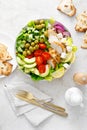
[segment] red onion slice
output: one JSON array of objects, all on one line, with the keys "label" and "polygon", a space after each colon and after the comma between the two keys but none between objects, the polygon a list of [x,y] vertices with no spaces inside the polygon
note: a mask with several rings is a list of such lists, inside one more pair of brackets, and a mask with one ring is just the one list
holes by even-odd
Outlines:
[{"label": "red onion slice", "polygon": [[66,31],[65,31],[61,34],[63,34],[63,37],[71,37],[71,36],[70,32]]},{"label": "red onion slice", "polygon": [[60,23],[59,22],[55,22],[55,24],[53,26],[55,29],[57,33],[63,33],[65,31],[65,27]]}]

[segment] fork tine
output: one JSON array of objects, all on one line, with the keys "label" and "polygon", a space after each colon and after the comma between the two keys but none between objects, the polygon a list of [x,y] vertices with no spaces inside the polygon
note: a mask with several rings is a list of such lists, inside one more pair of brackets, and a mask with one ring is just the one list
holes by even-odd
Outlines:
[{"label": "fork tine", "polygon": [[35,99],[35,98],[31,92],[28,92],[24,90],[19,90],[19,92],[17,94],[21,96],[25,97],[29,99]]}]

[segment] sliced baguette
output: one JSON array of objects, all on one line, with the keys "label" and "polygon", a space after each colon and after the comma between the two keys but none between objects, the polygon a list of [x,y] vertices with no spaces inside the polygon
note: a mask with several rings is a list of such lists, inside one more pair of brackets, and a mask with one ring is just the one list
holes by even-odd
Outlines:
[{"label": "sliced baguette", "polygon": [[76,14],[76,9],[74,5],[73,4],[72,0],[61,0],[61,1],[58,7],[57,6],[57,10],[58,10],[65,14],[69,16],[72,16]]},{"label": "sliced baguette", "polygon": [[79,32],[86,32],[87,28],[87,12],[85,11],[83,12],[77,16],[77,22],[75,26],[75,30]]}]

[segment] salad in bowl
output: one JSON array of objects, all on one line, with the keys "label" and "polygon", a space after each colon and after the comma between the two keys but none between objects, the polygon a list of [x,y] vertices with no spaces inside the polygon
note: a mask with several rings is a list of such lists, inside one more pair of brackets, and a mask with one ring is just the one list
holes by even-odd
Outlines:
[{"label": "salad in bowl", "polygon": [[57,21],[52,19],[36,19],[38,20],[33,20],[28,22],[28,24],[24,27],[23,27],[21,31],[18,35],[16,39],[16,57],[19,68],[20,69],[25,73],[30,76],[33,80],[46,80],[50,81],[55,78],[61,78],[65,73],[68,68],[70,68],[71,64],[73,63],[75,59],[75,55],[77,48],[77,47],[73,45],[73,41],[70,33],[64,25]]}]

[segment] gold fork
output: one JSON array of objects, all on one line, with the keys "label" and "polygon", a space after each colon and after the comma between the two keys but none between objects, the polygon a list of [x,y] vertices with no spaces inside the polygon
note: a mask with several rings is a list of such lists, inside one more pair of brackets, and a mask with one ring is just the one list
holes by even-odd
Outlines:
[{"label": "gold fork", "polygon": [[16,95],[16,97],[20,99],[30,103],[34,105],[38,106],[42,108],[50,111],[59,115],[67,117],[65,116],[69,116],[68,115],[65,111],[65,109],[61,107],[49,102],[45,102],[44,100],[40,100],[34,97],[32,93],[22,90],[23,91],[19,91]]}]

